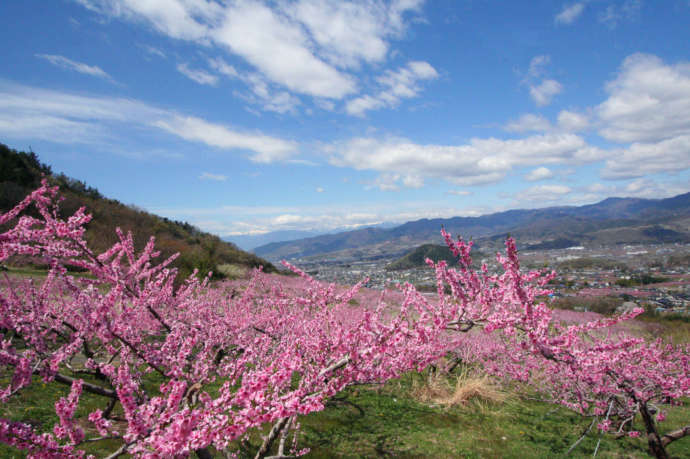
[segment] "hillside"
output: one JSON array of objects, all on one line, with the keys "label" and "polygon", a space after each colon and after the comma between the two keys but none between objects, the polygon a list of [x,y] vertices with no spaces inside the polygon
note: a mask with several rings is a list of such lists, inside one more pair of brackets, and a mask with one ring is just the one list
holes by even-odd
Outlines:
[{"label": "hillside", "polygon": [[95,189],[78,180],[59,174],[53,174],[50,166],[41,163],[35,153],[18,152],[0,143],[0,211],[6,211],[39,186],[42,176],[46,176],[51,184],[59,185],[64,199],[60,204],[63,217],[69,215],[83,205],[94,217],[87,227],[86,238],[92,248],[99,252],[108,248],[116,242],[115,228],[119,227],[124,231],[133,233],[137,249],[141,249],[152,235],[156,237],[156,245],[164,258],[178,252],[182,255],[174,263],[184,276],[197,267],[202,274],[212,270],[218,275],[218,266],[228,264],[249,267],[263,266],[267,272],[273,272],[277,269],[270,263],[255,255],[245,252],[213,235],[206,233],[187,223],[169,220],[104,197]]},{"label": "hillside", "polygon": [[517,209],[476,217],[456,217],[444,219],[423,219],[412,221],[390,229],[369,228],[290,241],[269,244],[253,249],[256,254],[270,259],[311,257],[326,254],[333,256],[351,257],[354,252],[393,256],[398,256],[422,244],[441,242],[439,231],[443,227],[452,234],[474,239],[483,245],[492,246],[501,244],[507,233],[515,236],[522,247],[538,250],[564,245],[607,246],[621,244],[648,243],[690,242],[690,192],[670,198],[664,199],[609,198],[598,203],[577,207],[554,207],[538,209]]},{"label": "hillside", "polygon": [[[413,268],[426,266],[426,258],[430,259],[435,262],[441,261],[445,261],[452,266],[457,263],[457,259],[446,245],[424,244],[414,249],[403,256],[386,266],[386,270],[392,271],[409,269]],[[472,253],[473,258],[479,258],[482,256],[474,249]]]}]

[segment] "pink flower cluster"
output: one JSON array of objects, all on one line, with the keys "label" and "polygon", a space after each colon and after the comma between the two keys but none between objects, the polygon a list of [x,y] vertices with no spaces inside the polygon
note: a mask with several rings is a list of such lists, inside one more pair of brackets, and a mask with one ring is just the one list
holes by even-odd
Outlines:
[{"label": "pink flower cluster", "polygon": [[[170,267],[172,258],[157,264],[153,238],[139,254],[130,235],[118,231],[119,242],[102,254],[92,253],[84,239],[84,225],[91,219],[82,209],[66,220],[58,218],[57,190],[44,184],[10,212],[0,216],[0,225],[17,220],[15,227],[0,235],[0,262],[21,253],[43,258],[53,267],[43,282],[7,280],[0,293],[0,365],[14,376],[0,392],[0,400],[6,400],[40,377],[44,382],[69,385],[72,392],[54,404],[59,421],[52,434],[35,432],[31,426],[0,420],[0,440],[28,452],[31,457],[66,457],[83,455],[77,450],[86,441],[120,438],[122,447],[113,453],[143,457],[184,457],[193,453],[208,458],[210,445],[229,454],[230,442],[244,438],[249,430],[271,422],[273,426],[256,456],[264,457],[277,446],[278,456],[305,454],[296,444],[297,416],[322,409],[329,398],[350,385],[384,382],[412,369],[420,370],[454,348],[466,359],[483,361],[489,371],[533,383],[539,374],[549,374],[541,389],[552,394],[557,402],[603,415],[611,398],[621,394],[628,411],[661,396],[675,399],[688,394],[688,349],[673,349],[632,339],[620,340],[606,337],[604,330],[627,317],[563,326],[554,321],[551,310],[540,299],[552,274],[521,273],[514,242],[507,240],[502,275],[491,275],[485,266],[477,272],[471,271],[470,245],[442,234],[460,261],[454,270],[442,262],[434,266],[438,282],[438,299],[431,300],[407,284],[392,296],[398,301],[394,309],[384,294],[374,303],[352,305],[363,283],[347,289],[319,283],[295,267],[285,265],[299,275],[298,280],[280,281],[257,270],[246,285],[224,284],[213,286],[192,276],[175,289],[176,270]],[[83,391],[103,398],[103,407],[87,415],[100,437],[88,437],[73,419]],[[484,330],[485,342],[468,340],[474,334],[455,335],[448,330],[467,332],[473,329]],[[85,268],[92,276],[75,279],[64,267],[69,265]],[[113,412],[123,412],[126,429],[116,429]],[[19,215],[32,204],[41,218]],[[287,442],[288,432],[293,432],[293,442]],[[154,390],[150,381],[162,381]]]}]

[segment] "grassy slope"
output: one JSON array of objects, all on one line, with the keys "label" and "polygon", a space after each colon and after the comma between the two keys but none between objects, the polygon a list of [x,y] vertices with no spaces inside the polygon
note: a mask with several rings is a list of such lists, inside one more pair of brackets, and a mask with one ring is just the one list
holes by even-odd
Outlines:
[{"label": "grassy slope", "polygon": [[104,197],[96,190],[77,180],[61,175],[52,174],[50,167],[40,162],[34,153],[17,152],[0,143],[0,211],[8,210],[31,191],[39,186],[41,178],[44,174],[51,183],[60,186],[62,195],[65,199],[60,204],[64,216],[70,215],[80,207],[84,205],[94,218],[87,226],[86,238],[89,244],[97,253],[109,248],[117,239],[114,229],[119,226],[125,232],[132,231],[137,249],[141,249],[152,235],[156,237],[156,246],[162,253],[162,259],[178,252],[182,254],[175,264],[184,276],[196,268],[204,273],[212,270],[217,271],[217,266],[226,264],[253,267],[263,265],[267,272],[277,271],[272,264],[252,254],[245,252],[213,235],[203,232],[187,223],[169,220]]}]

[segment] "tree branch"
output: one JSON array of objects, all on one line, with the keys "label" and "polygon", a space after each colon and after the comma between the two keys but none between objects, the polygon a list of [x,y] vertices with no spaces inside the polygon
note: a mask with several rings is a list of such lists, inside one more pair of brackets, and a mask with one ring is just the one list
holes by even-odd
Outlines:
[{"label": "tree branch", "polygon": [[264,441],[260,448],[257,452],[254,459],[264,459],[270,450],[272,445],[278,436],[285,427],[290,418],[291,417],[283,417],[278,420],[274,425],[269,433],[264,439]]},{"label": "tree branch", "polygon": [[689,425],[675,431],[670,432],[662,436],[661,443],[665,447],[672,442],[679,439],[684,437],[690,435],[690,425]]}]

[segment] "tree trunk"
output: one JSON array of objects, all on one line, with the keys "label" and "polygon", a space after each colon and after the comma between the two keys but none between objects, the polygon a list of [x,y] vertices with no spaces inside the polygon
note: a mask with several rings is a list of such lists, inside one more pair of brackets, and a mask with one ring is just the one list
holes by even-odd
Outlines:
[{"label": "tree trunk", "polygon": [[655,422],[652,415],[649,411],[646,403],[640,403],[640,412],[646,428],[648,441],[649,452],[658,459],[669,459],[669,458],[661,439],[655,426]]}]

